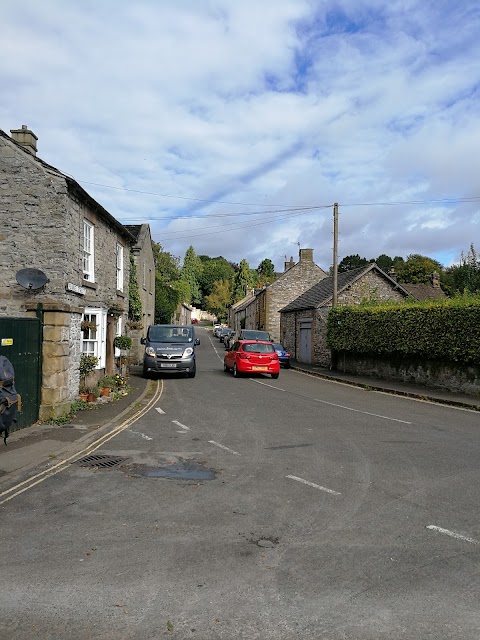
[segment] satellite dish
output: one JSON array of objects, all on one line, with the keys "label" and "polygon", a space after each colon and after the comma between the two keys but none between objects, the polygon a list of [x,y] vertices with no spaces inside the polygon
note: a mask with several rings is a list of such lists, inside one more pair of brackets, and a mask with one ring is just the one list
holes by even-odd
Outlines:
[{"label": "satellite dish", "polygon": [[19,270],[16,274],[16,280],[18,284],[27,289],[31,290],[35,290],[40,288],[44,286],[49,281],[47,277],[44,272],[38,269],[32,268],[27,268]]}]

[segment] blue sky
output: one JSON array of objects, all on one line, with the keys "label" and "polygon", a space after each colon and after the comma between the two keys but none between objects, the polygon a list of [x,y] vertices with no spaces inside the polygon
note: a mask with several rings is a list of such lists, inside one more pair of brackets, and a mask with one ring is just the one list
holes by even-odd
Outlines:
[{"label": "blue sky", "polygon": [[298,246],[313,248],[315,261],[326,270],[332,262],[332,203],[340,203],[339,257],[357,253],[369,259],[384,253],[394,256],[418,253],[435,257],[447,266],[472,244],[479,245],[480,203],[477,157],[480,146],[480,5],[476,1],[418,0],[261,0],[136,0],[85,0],[76,3],[59,0],[3,0],[0,4],[2,35],[0,42],[0,128],[7,132],[26,124],[38,135],[39,157],[71,175],[113,215],[126,224],[150,222],[154,239],[180,258],[191,243],[199,254],[222,255],[236,263],[245,257],[253,268],[266,256],[281,270],[285,257],[297,256]]}]

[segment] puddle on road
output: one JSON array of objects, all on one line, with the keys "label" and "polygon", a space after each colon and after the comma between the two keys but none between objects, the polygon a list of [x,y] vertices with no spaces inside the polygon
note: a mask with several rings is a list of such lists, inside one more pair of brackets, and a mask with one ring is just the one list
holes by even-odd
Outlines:
[{"label": "puddle on road", "polygon": [[150,478],[163,478],[191,480],[212,480],[216,478],[216,472],[201,465],[189,462],[180,462],[169,465],[156,467],[140,465],[136,465],[132,470],[131,475]]}]

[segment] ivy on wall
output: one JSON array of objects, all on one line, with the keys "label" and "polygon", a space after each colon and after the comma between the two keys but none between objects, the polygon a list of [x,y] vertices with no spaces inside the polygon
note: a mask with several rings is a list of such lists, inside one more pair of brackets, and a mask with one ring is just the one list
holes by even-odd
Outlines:
[{"label": "ivy on wall", "polygon": [[137,322],[142,319],[142,306],[139,289],[137,273],[137,270],[133,255],[130,255],[130,266],[129,289],[129,300],[128,319]]},{"label": "ivy on wall", "polygon": [[441,302],[403,303],[396,305],[380,305],[357,307],[337,307],[331,310],[328,317],[327,332],[327,343],[332,350],[383,355],[388,354],[400,354],[423,357],[429,359],[449,360],[467,364],[480,361],[480,296],[466,296]]}]

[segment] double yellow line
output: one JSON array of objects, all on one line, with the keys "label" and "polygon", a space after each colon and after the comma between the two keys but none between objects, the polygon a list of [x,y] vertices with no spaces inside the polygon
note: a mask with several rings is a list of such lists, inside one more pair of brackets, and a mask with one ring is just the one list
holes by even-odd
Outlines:
[{"label": "double yellow line", "polygon": [[163,380],[160,385],[157,381],[157,388],[153,396],[145,406],[111,431],[102,436],[93,442],[84,449],[59,462],[53,466],[23,481],[0,493],[0,506],[47,479],[61,472],[77,459],[91,454],[107,442],[126,429],[146,414],[159,400],[163,391]]}]

